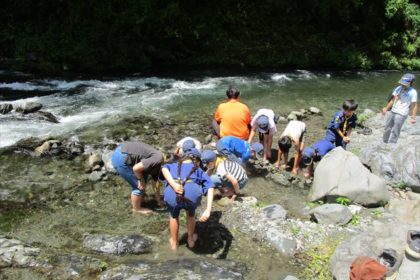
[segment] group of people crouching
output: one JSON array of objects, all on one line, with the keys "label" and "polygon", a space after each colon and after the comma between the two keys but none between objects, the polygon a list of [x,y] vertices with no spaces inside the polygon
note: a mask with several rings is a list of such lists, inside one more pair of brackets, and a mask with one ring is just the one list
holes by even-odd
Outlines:
[{"label": "group of people crouching", "polygon": [[[202,196],[207,196],[207,206],[199,219],[202,223],[209,219],[216,188],[221,196],[235,200],[248,181],[245,165],[248,160],[255,157],[265,160],[270,160],[273,137],[277,131],[276,124],[278,118],[271,109],[260,109],[252,119],[248,107],[239,101],[240,92],[231,86],[226,93],[228,101],[220,104],[215,113],[213,122],[214,138],[218,141],[209,146],[214,149],[202,150],[202,144],[196,139],[189,137],[181,139],[176,145],[175,152],[166,160],[163,153],[147,144],[140,142],[125,142],[117,147],[112,158],[112,163],[118,174],[130,184],[132,189],[131,200],[133,213],[150,214],[152,210],[142,207],[148,177],[152,177],[152,184],[155,191],[156,200],[160,207],[167,207],[170,215],[170,246],[175,251],[178,246],[179,216],[182,209],[186,209],[187,217],[187,245],[192,248],[195,244],[197,237],[195,233],[195,212],[201,202]],[[304,147],[304,138],[306,127],[305,122],[294,120],[289,122],[278,140],[278,156],[275,165],[282,170],[290,168],[293,174],[298,175],[300,163],[308,167],[305,176],[312,177],[314,161],[318,161],[331,150],[337,146],[345,147],[350,141],[351,130],[356,127],[357,118],[355,112],[359,105],[353,100],[345,100],[341,111],[336,113],[327,128],[325,138],[317,142],[310,147]],[[288,167],[288,154],[293,145],[295,152],[293,167]],[[159,181],[163,183],[165,188],[163,196],[165,204],[161,200]],[[394,98],[394,107],[401,106],[402,98]],[[259,137],[259,142],[251,142],[257,133]],[[410,87],[415,79],[410,76]],[[401,86],[405,82],[404,77],[400,81]]]}]

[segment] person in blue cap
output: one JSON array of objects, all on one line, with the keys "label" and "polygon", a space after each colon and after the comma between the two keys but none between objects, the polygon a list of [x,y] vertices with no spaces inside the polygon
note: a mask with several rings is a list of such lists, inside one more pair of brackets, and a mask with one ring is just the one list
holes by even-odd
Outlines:
[{"label": "person in blue cap", "polygon": [[201,142],[194,138],[190,137],[184,137],[184,138],[177,142],[176,144],[176,148],[174,154],[179,156],[183,154],[183,151],[185,151],[192,148],[196,148],[199,151],[201,151],[202,146]]},{"label": "person in blue cap", "polygon": [[164,193],[164,201],[166,202],[170,216],[169,228],[170,226],[170,245],[172,250],[176,250],[178,246],[179,216],[181,210],[184,209],[187,213],[187,243],[190,248],[194,247],[197,237],[195,233],[195,214],[196,208],[200,205],[202,196],[207,194],[207,205],[206,209],[201,216],[199,220],[203,222],[207,221],[210,216],[213,201],[214,191],[214,184],[208,175],[200,168],[201,160],[201,154],[195,147],[184,152],[183,156],[178,161],[163,165],[162,172],[164,179],[165,188]]},{"label": "person in blue cap", "polygon": [[258,143],[254,143],[250,144],[249,142],[233,136],[225,136],[218,141],[216,145],[217,152],[222,155],[233,161],[237,162],[242,165],[245,165],[247,161],[251,158],[257,157],[261,157],[264,148],[262,144]]},{"label": "person in blue cap", "polygon": [[302,158],[301,160],[304,165],[308,167],[304,177],[308,178],[313,176],[314,166],[314,162],[316,162],[320,161],[322,157],[323,157],[330,151],[335,148],[334,144],[333,144],[329,141],[325,139],[323,139],[318,141],[310,147],[305,147],[302,153]]},{"label": "person in blue cap", "polygon": [[259,109],[257,113],[253,118],[251,122],[251,132],[248,141],[250,144],[256,133],[258,133],[259,137],[260,143],[262,143],[264,148],[263,155],[263,160],[269,160],[271,157],[271,150],[273,139],[274,134],[277,132],[276,123],[277,118],[272,110],[268,109]]},{"label": "person in blue cap", "polygon": [[218,160],[218,158],[215,152],[209,150],[205,150],[202,154],[201,159],[203,164],[207,169],[206,173],[209,175],[215,186],[221,192],[222,196],[231,198],[231,202],[235,200],[239,194],[241,189],[245,187],[248,181],[248,178],[245,169],[241,165],[234,161],[227,159]]},{"label": "person in blue cap", "polygon": [[327,128],[326,139],[337,146],[340,146],[346,149],[346,145],[351,141],[350,137],[352,130],[356,127],[357,117],[355,112],[358,107],[358,103],[353,100],[349,99],[344,101],[342,108],[342,110],[336,113]]},{"label": "person in blue cap", "polygon": [[392,96],[387,105],[383,108],[382,113],[383,115],[387,114],[387,116],[383,138],[383,143],[396,143],[399,137],[400,132],[403,125],[409,114],[410,107],[412,107],[412,111],[411,124],[416,124],[417,104],[417,91],[413,87],[415,80],[415,76],[409,73],[404,75],[399,81],[399,86],[394,89]]}]

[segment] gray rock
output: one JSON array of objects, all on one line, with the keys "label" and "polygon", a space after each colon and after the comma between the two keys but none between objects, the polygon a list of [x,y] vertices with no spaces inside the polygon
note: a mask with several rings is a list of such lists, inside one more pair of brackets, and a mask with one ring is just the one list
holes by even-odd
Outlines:
[{"label": "gray rock", "polygon": [[[330,260],[330,271],[337,280],[348,280],[349,270],[352,262],[359,256],[366,256],[376,259],[384,249],[394,249],[399,255],[403,256],[406,244],[406,239],[407,231],[411,229],[420,229],[420,225],[416,225],[399,222],[394,222],[387,224],[385,224],[375,221],[372,226],[365,232],[363,232],[338,245]],[[414,280],[419,278],[412,278],[411,276],[402,279],[406,280]]]},{"label": "gray rock", "polygon": [[146,253],[150,252],[152,248],[152,244],[150,240],[142,236],[138,235],[112,236],[108,235],[94,234],[88,234],[84,236],[83,246],[95,252],[101,253],[121,255],[122,254],[137,254]]},{"label": "gray rock", "polygon": [[37,111],[34,116],[36,119],[41,120],[47,121],[53,123],[59,123],[59,121],[57,117],[56,116],[49,112],[43,111]]},{"label": "gray rock", "polygon": [[401,265],[398,271],[398,274],[396,280],[416,280],[420,279],[420,265],[418,260],[415,260],[404,255],[404,257]]},{"label": "gray rock", "polygon": [[278,123],[282,124],[286,124],[288,121],[288,119],[282,116],[279,116],[278,119]]},{"label": "gray rock", "polygon": [[116,173],[116,171],[112,164],[112,161],[113,151],[104,151],[102,155],[102,160],[104,164],[106,171],[109,172]]},{"label": "gray rock", "polygon": [[310,214],[316,219],[318,223],[325,224],[333,224],[344,225],[348,223],[352,218],[352,214],[350,210],[346,206],[338,204],[325,204],[315,208],[310,211]]},{"label": "gray rock", "polygon": [[295,115],[300,119],[303,117],[304,113],[305,112],[299,111],[293,111],[289,114],[294,114]]},{"label": "gray rock", "polygon": [[0,104],[0,114],[6,114],[13,110],[13,108],[12,104],[6,103],[4,104]]},{"label": "gray rock", "polygon": [[294,120],[298,120],[298,118],[296,114],[291,113],[287,116],[287,120],[290,121]]},{"label": "gray rock", "polygon": [[321,114],[321,110],[319,108],[315,107],[309,107],[309,112],[313,114]]},{"label": "gray rock", "polygon": [[140,261],[128,264],[124,264],[108,270],[101,275],[100,280],[115,280],[120,279],[141,280],[145,279],[156,280],[170,280],[175,279],[198,280],[202,279],[215,280],[221,279],[228,280],[235,280],[243,279],[246,271],[245,265],[240,263],[226,260],[222,261],[213,260],[185,259],[181,258],[176,260],[171,260],[160,263],[156,262]]},{"label": "gray rock", "polygon": [[263,216],[268,219],[275,220],[277,219],[284,220],[287,218],[287,210],[286,210],[280,205],[276,204],[272,204],[262,208]]},{"label": "gray rock", "polygon": [[297,246],[297,245],[296,241],[280,231],[278,229],[274,228],[268,228],[266,232],[265,233],[265,240],[280,252],[286,255],[292,256],[295,251]]},{"label": "gray rock", "polygon": [[310,201],[316,201],[325,197],[336,196],[346,197],[357,203],[364,205],[378,204],[389,201],[389,194],[384,180],[373,174],[360,162],[359,158],[350,152],[344,150],[340,147],[337,147],[324,156],[315,170],[313,183],[309,197]]},{"label": "gray rock", "polygon": [[408,199],[411,200],[420,200],[420,195],[419,193],[415,193],[411,191],[408,191],[406,194]]},{"label": "gray rock", "polygon": [[288,177],[285,175],[281,173],[270,174],[270,179],[271,179],[276,183],[283,186],[290,186],[291,184]]},{"label": "gray rock", "polygon": [[55,256],[53,262],[53,266],[49,270],[49,279],[86,279],[86,275],[99,274],[106,268],[107,264],[106,262],[96,258],[75,254],[70,255],[63,255]]},{"label": "gray rock", "polygon": [[17,112],[21,112],[24,114],[32,113],[37,111],[41,109],[43,107],[42,104],[35,102],[28,102],[21,106],[20,106],[17,108],[16,109]]},{"label": "gray rock", "polygon": [[88,161],[88,166],[93,170],[94,167],[98,165],[102,165],[102,158],[100,154],[96,153],[93,153],[89,156]]},{"label": "gray rock", "polygon": [[42,145],[35,148],[34,153],[37,156],[41,156],[47,153],[51,150],[54,145],[60,144],[62,143],[58,140],[47,140],[49,141],[45,141]]},{"label": "gray rock", "polygon": [[282,280],[300,280],[294,276],[289,275],[287,276]]},{"label": "gray rock", "polygon": [[95,171],[91,172],[88,176],[88,180],[94,182],[100,181],[105,175],[105,172],[103,171]]},{"label": "gray rock", "polygon": [[420,224],[420,200],[407,200],[391,199],[388,207],[390,212],[400,220],[405,222],[417,224]]},{"label": "gray rock", "polygon": [[212,134],[210,134],[206,136],[204,142],[204,144],[208,144],[211,143],[211,142],[213,138]]},{"label": "gray rock", "polygon": [[8,239],[0,236],[0,268],[13,266],[22,267],[34,267],[38,266],[38,263],[35,258],[39,255],[40,251],[38,248],[34,248],[27,245],[18,240],[12,239]]}]

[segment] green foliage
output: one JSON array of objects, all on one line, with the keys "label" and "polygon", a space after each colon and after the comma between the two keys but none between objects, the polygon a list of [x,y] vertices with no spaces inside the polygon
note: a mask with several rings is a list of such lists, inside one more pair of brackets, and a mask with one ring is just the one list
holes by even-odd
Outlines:
[{"label": "green foliage", "polygon": [[321,201],[309,202],[309,201],[305,204],[311,209],[312,209],[316,207],[325,204],[323,203],[325,202]]},{"label": "green foliage", "polygon": [[0,11],[0,59],[13,66],[47,72],[86,71],[144,71],[183,67],[190,68],[229,67],[235,69],[247,67],[360,68],[420,69],[419,51],[420,47],[420,9],[417,3],[411,0],[388,0],[384,1],[350,0],[300,1],[270,0],[254,1],[248,0],[232,1],[140,0],[117,1],[107,0],[93,2],[89,1],[18,0],[3,2]]},{"label": "green foliage", "polygon": [[371,211],[371,213],[374,217],[378,218],[382,216],[382,211],[379,209],[375,209]]},{"label": "green foliage", "polygon": [[338,197],[336,200],[336,202],[342,205],[347,206],[351,203],[351,199],[350,199],[346,197]]},{"label": "green foliage", "polygon": [[405,190],[407,187],[407,183],[403,181],[400,181],[396,186],[396,188],[398,188],[402,190]]},{"label": "green foliage", "polygon": [[336,248],[340,240],[334,239],[332,240],[328,240],[321,244],[313,247],[309,249],[305,253],[304,259],[306,263],[305,267],[299,276],[299,278],[309,280],[331,280],[332,276],[329,270],[329,265],[330,259]]},{"label": "green foliage", "polygon": [[351,225],[356,226],[360,224],[360,221],[361,217],[359,213],[357,213],[353,215],[351,220],[350,223]]},{"label": "green foliage", "polygon": [[258,201],[255,206],[255,207],[260,208],[262,208],[268,205],[268,204],[264,202]]},{"label": "green foliage", "polygon": [[292,225],[290,229],[291,232],[293,237],[295,237],[299,234],[300,230],[300,228],[298,226],[294,225]]},{"label": "green foliage", "polygon": [[0,232],[6,233],[10,232],[20,225],[20,223],[25,219],[27,215],[29,215],[28,211],[31,211],[29,210],[16,210],[14,211],[0,213]]}]

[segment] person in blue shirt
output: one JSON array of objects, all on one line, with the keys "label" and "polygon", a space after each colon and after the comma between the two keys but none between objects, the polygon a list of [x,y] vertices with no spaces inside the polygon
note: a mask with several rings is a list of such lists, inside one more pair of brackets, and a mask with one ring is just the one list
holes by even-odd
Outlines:
[{"label": "person in blue shirt", "polygon": [[230,160],[237,162],[242,165],[246,164],[247,161],[251,158],[257,157],[261,157],[264,150],[264,146],[260,143],[254,143],[250,144],[249,142],[233,136],[226,136],[222,138],[217,142],[216,148],[219,154],[226,157]]},{"label": "person in blue shirt", "polygon": [[318,141],[310,147],[307,147],[303,150],[302,155],[302,163],[306,166],[308,166],[307,171],[305,175],[308,178],[313,176],[314,164],[314,162],[316,162],[320,161],[322,157],[323,157],[330,151],[335,148],[334,144],[333,144],[329,141],[325,139],[323,139]]},{"label": "person in blue shirt", "polygon": [[165,180],[163,181],[165,186],[164,195],[164,201],[166,202],[170,216],[169,228],[170,226],[170,245],[172,250],[176,250],[178,246],[179,216],[181,210],[184,209],[187,213],[187,242],[189,248],[193,248],[198,237],[195,233],[195,214],[196,208],[200,205],[202,196],[207,194],[207,207],[201,216],[199,220],[203,222],[207,221],[210,216],[213,201],[214,191],[214,184],[210,178],[200,167],[201,161],[200,162],[201,154],[197,149],[194,148],[184,151],[184,156],[175,162],[163,165],[162,172]]},{"label": "person in blue shirt", "polygon": [[351,141],[350,136],[352,129],[356,127],[357,117],[355,113],[358,106],[357,102],[353,100],[345,100],[342,106],[343,110],[336,113],[327,128],[327,131],[325,139],[336,145],[337,147],[340,146],[346,149],[346,145]]}]

